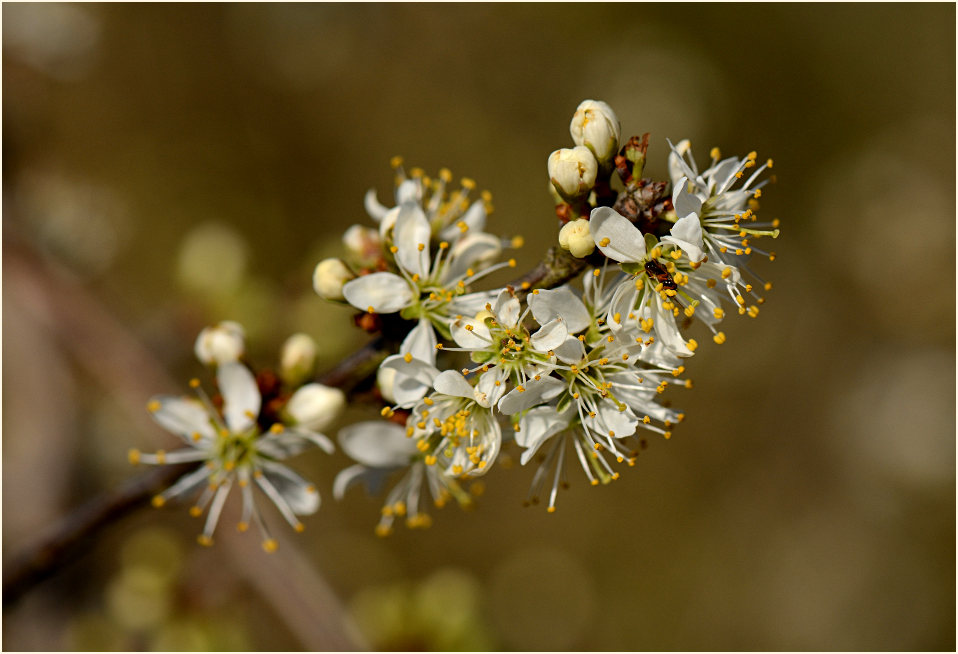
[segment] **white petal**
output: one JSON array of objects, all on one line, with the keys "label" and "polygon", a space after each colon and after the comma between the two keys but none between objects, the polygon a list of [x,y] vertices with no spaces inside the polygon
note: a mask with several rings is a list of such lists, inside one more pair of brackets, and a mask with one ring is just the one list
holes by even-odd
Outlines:
[{"label": "white petal", "polygon": [[573,336],[568,336],[562,344],[553,350],[559,360],[565,363],[574,364],[578,364],[585,356],[585,351],[583,343]]},{"label": "white petal", "polygon": [[567,285],[556,289],[545,289],[529,295],[527,301],[536,320],[542,326],[560,316],[565,320],[569,333],[576,333],[588,327],[591,323],[591,317],[588,310],[580,298]]},{"label": "white petal", "polygon": [[446,395],[471,399],[474,399],[473,387],[459,371],[448,370],[440,373],[436,378],[434,382],[434,386],[435,390]]},{"label": "white petal", "polygon": [[314,485],[304,479],[284,465],[264,461],[263,466],[264,475],[273,485],[296,515],[307,515],[316,512],[320,505],[320,496]]},{"label": "white petal", "polygon": [[516,434],[516,442],[521,447],[526,448],[521,455],[520,462],[523,466],[533,457],[541,445],[552,436],[566,428],[570,421],[571,414],[567,411],[563,414],[558,414],[553,406],[545,406],[531,409],[519,420],[520,430]]},{"label": "white petal", "polygon": [[418,180],[404,180],[396,190],[396,199],[397,205],[408,203],[412,203],[419,204],[421,200],[422,190]]},{"label": "white petal", "polygon": [[676,325],[672,311],[666,311],[661,308],[661,303],[655,301],[654,322],[654,330],[657,336],[670,351],[678,356],[685,357],[693,356],[693,352],[688,348],[685,340],[682,336],[677,325]]},{"label": "white petal", "polygon": [[509,328],[514,328],[518,321],[521,310],[521,306],[519,300],[507,289],[502,289],[499,294],[493,307],[493,312],[496,316],[498,321],[501,326]]},{"label": "white petal", "polygon": [[468,226],[467,234],[474,234],[480,232],[484,229],[486,222],[486,213],[485,208],[482,202],[476,201],[471,204],[459,221],[444,228],[440,233],[440,239],[447,241],[452,241],[461,236],[462,232],[457,223],[461,221]]},{"label": "white petal", "polygon": [[506,391],[506,381],[508,374],[503,368],[498,366],[488,371],[481,374],[474,390],[474,396],[478,404],[487,408],[495,406]]},{"label": "white petal", "polygon": [[693,213],[697,215],[701,213],[702,204],[702,200],[688,189],[688,178],[682,177],[675,185],[673,189],[673,203],[677,217],[684,217]]},{"label": "white petal", "polygon": [[319,447],[331,455],[335,450],[334,445],[325,435],[300,428],[286,428],[281,433],[267,432],[256,443],[256,450],[278,459],[285,459],[300,453],[314,446]]},{"label": "white petal", "polygon": [[[458,320],[453,321],[450,325],[450,330],[452,337],[460,347],[468,349],[482,350],[490,346],[491,342],[491,336],[488,327],[482,322],[472,319],[463,318]],[[467,330],[467,326],[472,328]]]},{"label": "white petal", "polygon": [[540,352],[547,352],[556,348],[563,344],[569,335],[569,330],[565,322],[562,318],[557,318],[542,326],[540,329],[531,336],[530,341],[533,348]]},{"label": "white petal", "polygon": [[401,205],[394,230],[394,243],[397,248],[396,257],[398,265],[411,274],[418,274],[424,278],[428,275],[430,263],[430,254],[429,250],[431,234],[430,226],[421,208],[416,204],[407,202]]},{"label": "white petal", "polygon": [[389,209],[381,204],[379,203],[375,189],[369,189],[366,194],[364,200],[365,209],[372,219],[378,223],[382,221]]},{"label": "white petal", "polygon": [[374,312],[383,314],[394,313],[411,304],[413,297],[413,293],[408,284],[402,277],[388,272],[378,272],[360,277],[345,284],[343,288],[344,297],[353,306],[367,312],[371,307]]},{"label": "white petal", "polygon": [[671,181],[674,187],[682,177],[696,177],[696,172],[689,165],[685,158],[686,153],[690,154],[690,140],[684,139],[677,144],[673,146],[669,140],[671,151],[668,157],[668,164]]},{"label": "white petal", "polygon": [[635,432],[638,422],[631,410],[620,411],[610,402],[600,402],[597,407],[597,415],[594,421],[599,431],[603,436],[607,435],[614,438],[623,438],[631,435]]},{"label": "white petal", "polygon": [[478,232],[459,239],[452,247],[449,253],[449,263],[443,275],[443,281],[455,280],[465,275],[468,269],[479,269],[496,259],[502,250],[501,240],[497,237],[488,233]]},{"label": "white petal", "polygon": [[677,221],[670,231],[672,235],[661,238],[662,242],[671,242],[684,251],[691,261],[698,263],[704,258],[705,254],[702,248],[703,242],[703,234],[698,214],[692,213]]},{"label": "white petal", "polygon": [[525,386],[524,391],[520,391],[518,387],[505,395],[499,403],[499,409],[503,414],[510,415],[527,409],[556,397],[566,387],[563,382],[553,377],[543,377],[539,380],[530,380]]},{"label": "white petal", "polygon": [[[187,398],[162,396],[151,399],[150,404],[158,403],[159,408],[151,413],[154,419],[165,429],[171,433],[181,437],[185,441],[195,447],[199,447],[215,438],[216,434],[207,411],[199,401]],[[193,434],[200,434],[200,442],[194,441]]]},{"label": "white petal", "polygon": [[404,428],[398,424],[381,421],[369,421],[351,425],[341,430],[337,436],[343,450],[349,457],[365,465],[379,468],[405,466],[417,451],[415,440],[407,437]]},{"label": "white petal", "polygon": [[435,365],[437,339],[431,323],[428,319],[421,318],[417,326],[412,329],[403,341],[399,349],[400,354],[411,354],[414,358]]},{"label": "white petal", "polygon": [[454,299],[449,305],[451,314],[470,315],[474,315],[485,308],[485,304],[491,304],[496,296],[496,291],[481,291],[467,294]]},{"label": "white petal", "polygon": [[343,499],[347,489],[362,478],[370,469],[365,466],[360,464],[356,464],[345,469],[339,472],[334,480],[333,491],[334,498],[338,501]]},{"label": "white petal", "polygon": [[224,400],[223,411],[227,427],[234,433],[239,433],[247,430],[254,424],[259,413],[261,402],[260,392],[252,374],[243,364],[235,363],[224,363],[217,369],[217,383]]},{"label": "white petal", "polygon": [[640,262],[646,260],[647,252],[644,237],[639,230],[628,220],[609,207],[598,207],[592,211],[590,218],[590,228],[598,248],[608,257],[618,262]]},{"label": "white petal", "polygon": [[431,386],[438,372],[436,368],[430,363],[414,358],[406,361],[403,355],[397,355],[388,356],[381,365],[382,367],[395,370],[397,374],[394,383],[398,382],[401,379],[411,379],[423,384]]}]

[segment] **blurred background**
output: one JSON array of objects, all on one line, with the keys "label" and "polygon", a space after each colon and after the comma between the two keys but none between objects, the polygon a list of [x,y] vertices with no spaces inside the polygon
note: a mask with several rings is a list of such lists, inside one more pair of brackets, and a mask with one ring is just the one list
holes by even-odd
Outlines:
[{"label": "blurred background", "polygon": [[[500,464],[488,477],[476,511],[434,510],[432,529],[374,536],[380,502],[355,489],[340,504],[331,500],[332,479],[349,459],[308,452],[293,462],[320,487],[325,503],[299,536],[274,521],[281,551],[269,558],[225,521],[211,550],[194,544],[200,526],[183,507],[144,508],[97,533],[77,559],[3,611],[5,649],[314,650],[333,646],[314,616],[342,613],[360,645],[380,649],[654,650],[953,650],[955,646],[955,7],[951,5],[183,5],[3,5],[3,564],[77,506],[139,473],[125,461],[128,448],[154,449],[174,444],[143,409],[150,394],[185,392],[187,379],[205,373],[192,356],[193,339],[203,326],[230,318],[246,325],[252,362],[273,366],[285,336],[303,330],[322,343],[321,371],[366,341],[345,309],[324,303],[311,291],[311,269],[320,258],[340,254],[343,229],[366,219],[362,195],[373,186],[384,203],[391,198],[391,155],[432,174],[444,165],[495,195],[489,231],[526,236],[518,267],[530,268],[557,234],[544,164],[551,150],[572,145],[567,126],[579,101],[590,97],[612,104],[626,136],[651,132],[648,175],[666,178],[667,139],[691,138],[701,164],[714,144],[726,155],[774,157],[777,182],[764,191],[762,214],[783,221],[776,262],[756,265],[776,285],[757,320],[731,316],[721,348],[707,338],[689,367],[696,389],[668,391],[688,416],[671,441],[654,441],[617,483],[591,489],[576,469],[555,514],[522,506],[533,470]],[[377,408],[354,404],[336,427],[374,416]]]}]

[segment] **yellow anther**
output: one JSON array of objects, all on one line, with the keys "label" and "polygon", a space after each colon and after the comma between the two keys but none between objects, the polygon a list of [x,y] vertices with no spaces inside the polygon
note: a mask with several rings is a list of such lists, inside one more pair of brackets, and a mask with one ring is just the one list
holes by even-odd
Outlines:
[{"label": "yellow anther", "polygon": [[384,407],[381,411],[381,416],[385,417],[389,417],[394,413],[392,409],[389,407]]},{"label": "yellow anther", "polygon": [[398,247],[394,245],[389,247],[390,252],[394,254],[398,252]]},{"label": "yellow anther", "polygon": [[724,268],[721,274],[722,278],[725,279],[729,278],[732,274],[732,271],[731,267],[727,267],[725,268]]},{"label": "yellow anther", "polygon": [[411,353],[407,353],[403,356],[403,360],[407,363],[411,362],[413,358]]},{"label": "yellow anther", "polygon": [[424,458],[424,462],[428,465],[433,465],[437,462],[437,457],[434,455],[428,455]]},{"label": "yellow anther", "polygon": [[713,336],[713,338],[714,342],[718,344],[722,344],[726,341],[726,337],[724,333],[725,332],[719,332]]},{"label": "yellow anther", "polygon": [[740,305],[744,305],[745,301],[743,297],[739,294],[735,297],[736,302]]},{"label": "yellow anther", "polygon": [[396,155],[398,156],[393,156],[390,160],[390,166],[393,168],[397,168],[401,166],[403,162],[403,157]]},{"label": "yellow anther", "polygon": [[152,507],[159,508],[164,506],[166,501],[165,498],[159,495],[155,495],[151,500]]},{"label": "yellow anther", "polygon": [[463,177],[460,181],[461,186],[466,189],[471,190],[475,189],[477,183],[472,179],[467,177]]},{"label": "yellow anther", "polygon": [[750,151],[746,157],[747,160],[754,161],[757,157],[757,152],[755,151]]},{"label": "yellow anther", "polygon": [[508,260],[508,265],[510,268],[514,268],[518,265],[517,264],[516,260],[513,258]]},{"label": "yellow anther", "polygon": [[297,522],[294,526],[294,530],[298,533],[302,533],[305,529],[305,525],[301,522]]},{"label": "yellow anther", "polygon": [[137,449],[130,449],[128,452],[128,460],[130,464],[135,465],[139,464],[140,460],[141,452]]},{"label": "yellow anther", "polygon": [[605,237],[600,240],[599,245],[599,246],[604,247],[608,246],[611,242],[609,238]]},{"label": "yellow anther", "polygon": [[600,482],[596,479],[592,479],[589,483],[593,486],[597,486],[599,483]]},{"label": "yellow anther", "polygon": [[262,547],[265,552],[270,553],[274,553],[278,548],[278,542],[274,539],[270,538],[262,541]]},{"label": "yellow anther", "polygon": [[713,147],[710,151],[710,157],[714,159],[718,159],[722,156],[718,147]]},{"label": "yellow anther", "polygon": [[759,310],[757,306],[753,305],[753,306],[749,307],[747,311],[748,315],[753,318],[757,317],[759,313]]},{"label": "yellow anther", "polygon": [[768,168],[772,168],[773,166],[773,159],[769,158],[766,163],[766,165]]},{"label": "yellow anther", "polygon": [[371,305],[367,307],[367,313],[372,314],[376,313],[375,312],[375,310],[373,306]]},{"label": "yellow anther", "polygon": [[522,385],[518,385],[516,388],[516,390],[520,393],[522,393],[526,391],[526,390]]},{"label": "yellow anther", "polygon": [[776,257],[775,253],[773,252],[769,254],[769,259],[770,261],[774,261]]},{"label": "yellow anther", "polygon": [[162,465],[166,463],[166,454],[164,450],[158,450],[155,455],[156,457],[157,463]]},{"label": "yellow anther", "polygon": [[223,464],[223,469],[227,471],[232,471],[235,467],[235,462],[233,461],[228,461]]},{"label": "yellow anther", "polygon": [[593,276],[595,277],[599,277],[601,273],[600,269],[597,268],[593,270]]},{"label": "yellow anther", "polygon": [[576,338],[582,342],[586,341],[585,340],[585,335],[580,335]]},{"label": "yellow anther", "polygon": [[713,314],[715,318],[720,320],[724,318],[725,313],[723,309],[719,307],[716,307],[713,312]]},{"label": "yellow anther", "polygon": [[161,407],[161,403],[156,400],[152,400],[147,404],[147,408],[151,413],[158,411]]},{"label": "yellow anther", "polygon": [[193,517],[199,517],[203,514],[203,509],[199,506],[194,505],[189,508],[189,514]]},{"label": "yellow anther", "polygon": [[246,522],[239,522],[237,525],[237,530],[242,533],[242,532],[246,532],[249,528],[249,524]]},{"label": "yellow anther", "polygon": [[669,439],[670,439],[672,435],[671,431],[665,431],[663,435],[664,438],[668,440]]},{"label": "yellow anther", "polygon": [[621,322],[621,313],[617,312],[613,315],[613,320],[616,324],[620,324]]},{"label": "yellow anther", "polygon": [[244,488],[249,485],[248,484],[248,479],[241,479],[237,482],[240,488]]},{"label": "yellow anther", "polygon": [[465,233],[469,228],[467,224],[463,221],[458,221],[456,224],[461,233]]},{"label": "yellow anther", "polygon": [[263,477],[263,473],[262,470],[255,470],[253,474],[254,478],[259,479]]},{"label": "yellow anther", "polygon": [[687,347],[690,351],[694,351],[697,349],[698,345],[697,341],[694,339],[690,339],[687,343]]},{"label": "yellow anther", "polygon": [[280,423],[274,423],[270,428],[270,432],[277,434],[282,433],[285,429],[284,425]]},{"label": "yellow anther", "polygon": [[207,535],[202,534],[197,537],[197,542],[204,547],[208,547],[212,546],[213,542],[211,537]]},{"label": "yellow anther", "polygon": [[709,278],[706,280],[706,284],[708,288],[713,288],[715,287],[717,283],[715,279]]},{"label": "yellow anther", "polygon": [[674,260],[678,260],[682,255],[682,250],[680,249],[674,249],[670,254],[670,255]]}]

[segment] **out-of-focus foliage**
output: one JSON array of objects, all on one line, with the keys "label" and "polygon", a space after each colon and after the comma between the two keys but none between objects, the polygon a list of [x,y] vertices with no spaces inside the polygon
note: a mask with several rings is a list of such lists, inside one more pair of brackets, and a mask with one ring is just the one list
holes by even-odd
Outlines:
[{"label": "out-of-focus foliage", "polygon": [[[568,120],[582,98],[601,99],[614,106],[627,135],[651,132],[648,175],[666,178],[667,139],[691,138],[696,150],[774,157],[778,181],[764,191],[762,213],[783,222],[776,263],[763,269],[776,285],[758,320],[738,320],[723,347],[703,347],[691,364],[696,392],[672,397],[689,415],[669,442],[654,442],[618,482],[599,489],[575,482],[555,514],[521,506],[532,472],[517,465],[494,470],[475,512],[436,511],[433,528],[377,539],[372,532],[379,504],[356,493],[337,505],[328,490],[345,457],[301,456],[327,501],[301,534],[284,540],[277,557],[295,549],[330,582],[373,647],[564,649],[952,649],[955,645],[954,180],[955,8],[948,5],[167,5],[3,5],[4,88],[3,473],[4,561],[80,501],[135,473],[124,462],[127,448],[170,446],[142,409],[153,393],[177,392],[200,370],[191,353],[199,329],[229,318],[246,325],[253,362],[271,363],[287,335],[304,331],[321,343],[320,369],[363,342],[349,310],[323,302],[311,290],[314,263],[340,253],[343,229],[366,220],[361,198],[368,187],[390,190],[390,155],[430,171],[445,165],[494,192],[493,228],[519,227],[527,240],[518,267],[528,267],[557,238],[545,158],[569,143]],[[212,551],[193,546],[200,526],[180,508],[141,512],[106,531],[87,553],[3,614],[7,649],[322,649],[291,604],[250,571],[253,554],[220,542]],[[77,317],[103,316],[157,359],[159,372],[126,365],[117,342],[78,328]],[[53,301],[37,278],[50,273],[74,290],[69,303]],[[358,402],[339,424],[373,416]]]}]

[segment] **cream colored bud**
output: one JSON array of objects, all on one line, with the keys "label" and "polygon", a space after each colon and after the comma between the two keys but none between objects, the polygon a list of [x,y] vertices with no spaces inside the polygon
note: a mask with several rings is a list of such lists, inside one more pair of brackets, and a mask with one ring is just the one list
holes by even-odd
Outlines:
[{"label": "cream colored bud", "polygon": [[215,326],[204,328],[197,337],[194,348],[195,355],[205,365],[223,364],[237,361],[245,353],[245,331],[241,325],[232,321],[224,321]]},{"label": "cream colored bud", "polygon": [[345,406],[346,399],[344,394],[341,390],[316,383],[312,383],[303,386],[295,392],[289,400],[285,408],[286,414],[299,426],[314,431],[323,431],[337,419]]},{"label": "cream colored bud", "polygon": [[393,389],[396,373],[396,369],[380,367],[377,372],[377,384],[383,399],[392,404],[397,403],[393,393]]},{"label": "cream colored bud", "polygon": [[315,341],[308,335],[303,333],[298,333],[289,337],[282,346],[280,360],[280,376],[289,384],[296,385],[310,376],[313,371],[316,362],[317,348]]},{"label": "cream colored bud", "polygon": [[620,124],[613,110],[605,102],[590,100],[584,100],[578,107],[573,117],[570,127],[571,136],[576,145],[588,147],[600,163],[606,163],[612,160],[617,151],[620,134]]},{"label": "cream colored bud", "polygon": [[345,283],[356,277],[341,259],[333,258],[322,260],[316,267],[313,276],[313,285],[316,292],[325,299],[339,301],[344,300],[342,289]]},{"label": "cream colored bud", "polygon": [[595,242],[590,231],[589,220],[582,218],[572,221],[562,227],[559,233],[559,243],[562,248],[569,251],[574,257],[581,258],[589,255],[595,250]]},{"label": "cream colored bud", "polygon": [[576,146],[575,148],[555,150],[548,158],[548,172],[553,185],[560,194],[567,199],[574,199],[583,197],[591,190],[595,183],[598,167],[597,161],[591,151],[586,146]]},{"label": "cream colored bud", "polygon": [[382,254],[383,241],[378,230],[362,225],[353,225],[344,232],[343,242],[350,256],[350,261],[364,267],[373,265]]}]

